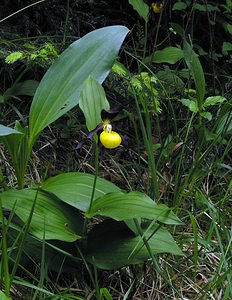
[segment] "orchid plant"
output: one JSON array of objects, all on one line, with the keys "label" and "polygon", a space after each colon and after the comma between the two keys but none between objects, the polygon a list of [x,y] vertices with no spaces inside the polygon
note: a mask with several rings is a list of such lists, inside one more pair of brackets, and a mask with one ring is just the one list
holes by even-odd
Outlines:
[{"label": "orchid plant", "polygon": [[[87,129],[91,138],[99,131],[99,141],[107,149],[117,148],[124,138],[112,128],[110,115],[115,113],[109,106],[104,90],[101,84],[109,73],[116,58],[122,43],[128,32],[127,28],[123,26],[111,26],[91,32],[71,45],[64,51],[47,72],[38,87],[31,106],[29,117],[29,126],[24,128],[16,121],[14,129],[0,124],[0,139],[5,145],[9,152],[18,182],[18,189],[9,189],[6,182],[3,186],[4,190],[0,195],[0,205],[1,209],[0,220],[3,228],[7,228],[7,219],[4,214],[5,209],[12,211],[11,220],[14,230],[21,232],[26,228],[28,232],[27,239],[32,240],[37,243],[44,241],[55,251],[52,245],[54,240],[69,243],[75,243],[78,249],[71,254],[66,251],[60,251],[59,255],[83,259],[96,267],[106,269],[114,269],[131,264],[140,263],[156,254],[165,252],[177,255],[184,255],[164,225],[177,225],[182,223],[169,207],[163,204],[156,204],[155,200],[141,192],[133,191],[128,193],[124,192],[114,184],[93,174],[74,172],[60,174],[26,189],[24,183],[25,172],[32,149],[42,130],[78,104],[85,115]],[[104,220],[99,224],[95,225],[91,230],[87,230],[87,222],[91,222],[91,217],[101,216]],[[12,278],[16,271],[8,272],[6,267],[0,274],[2,281],[8,274]],[[8,244],[7,232],[3,229],[3,236],[4,246]],[[5,267],[8,261],[5,255]],[[55,246],[56,250],[63,245]],[[36,254],[41,247],[37,246]]]}]

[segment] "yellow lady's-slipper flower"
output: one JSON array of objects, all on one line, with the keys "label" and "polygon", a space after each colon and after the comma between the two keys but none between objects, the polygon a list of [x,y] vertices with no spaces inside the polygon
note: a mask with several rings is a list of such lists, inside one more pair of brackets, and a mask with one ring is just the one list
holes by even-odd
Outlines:
[{"label": "yellow lady's-slipper flower", "polygon": [[154,13],[159,14],[157,13],[161,13],[161,11],[162,11],[164,6],[163,3],[153,3],[152,2],[151,7]]},{"label": "yellow lady's-slipper flower", "polygon": [[112,126],[110,123],[110,119],[118,114],[119,108],[116,107],[107,111],[106,110],[102,110],[101,115],[103,122],[97,125],[93,130],[88,133],[87,138],[83,140],[78,144],[76,148],[77,150],[82,148],[85,143],[88,139],[92,140],[95,134],[100,134],[99,138],[100,142],[104,147],[108,149],[112,149],[116,148],[123,142],[125,142],[125,137],[120,136],[118,133],[112,130]]},{"label": "yellow lady's-slipper flower", "polygon": [[112,131],[112,125],[110,124],[106,124],[103,128],[103,130],[101,134],[100,135],[100,141],[105,148],[109,149],[113,149],[117,147],[121,144],[122,140],[121,136],[116,132],[114,131]]}]

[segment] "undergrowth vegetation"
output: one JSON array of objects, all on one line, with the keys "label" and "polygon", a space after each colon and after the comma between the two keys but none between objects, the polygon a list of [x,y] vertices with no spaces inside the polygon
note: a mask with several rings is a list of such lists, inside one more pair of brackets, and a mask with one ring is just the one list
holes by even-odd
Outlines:
[{"label": "undergrowth vegetation", "polygon": [[231,242],[231,150],[232,114],[230,65],[232,49],[231,36],[232,32],[231,1],[191,1],[187,0],[159,1],[127,0],[122,3],[99,1],[68,1],[19,1],[8,5],[6,1],[2,4],[0,52],[1,66],[0,79],[0,120],[0,190],[0,300],[19,299],[31,300],[42,299],[63,300],[80,299],[138,299],[232,299]]}]

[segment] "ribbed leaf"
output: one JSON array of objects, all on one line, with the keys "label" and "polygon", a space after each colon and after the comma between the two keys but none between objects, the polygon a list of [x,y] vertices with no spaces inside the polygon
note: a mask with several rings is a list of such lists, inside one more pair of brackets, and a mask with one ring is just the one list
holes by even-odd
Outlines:
[{"label": "ribbed leaf", "polygon": [[82,221],[77,211],[75,211],[64,203],[53,197],[49,197],[40,191],[36,197],[37,190],[26,189],[24,190],[12,190],[1,193],[0,196],[3,208],[11,210],[14,209],[15,214],[24,222],[27,222],[35,197],[36,199],[36,203],[30,227],[30,233],[43,240],[45,234],[45,239],[56,239],[69,242],[77,240],[79,237],[76,231],[81,232],[82,228]]},{"label": "ribbed leaf", "polygon": [[112,193],[108,194],[95,200],[90,211],[87,216],[92,217],[98,215],[109,217],[114,219],[118,221],[126,220],[135,218],[139,218],[156,219],[164,223],[169,224],[180,224],[181,222],[177,216],[172,212],[170,210],[166,205],[162,204],[157,205],[152,199],[145,194],[140,192],[131,192],[127,194],[119,193]]},{"label": "ribbed leaf", "polygon": [[134,10],[136,10],[140,17],[141,17],[145,20],[146,24],[148,22],[148,18],[149,8],[147,4],[142,0],[129,0],[129,3],[133,6]]},{"label": "ribbed leaf", "polygon": [[23,82],[16,83],[11,87],[8,89],[6,91],[3,95],[5,101],[6,101],[12,97],[14,96],[21,95],[34,96],[34,95],[39,84],[39,82],[34,80],[27,80]]},{"label": "ribbed leaf", "polygon": [[204,107],[216,105],[218,105],[226,101],[227,99],[225,97],[221,96],[212,96],[210,97],[209,97],[204,101],[203,106]]},{"label": "ribbed leaf", "polygon": [[[89,234],[87,242],[87,250],[84,254],[86,259],[99,268],[104,269],[116,269],[131,264],[136,264],[141,263],[150,258],[150,256],[145,246],[144,246],[140,236],[136,236],[121,222],[117,222],[110,220],[106,220],[93,228]],[[182,251],[177,245],[170,233],[162,227],[157,230],[157,226],[152,226],[148,231],[146,226],[142,228],[144,232],[146,231],[145,237],[149,241],[149,245],[153,254],[164,253],[171,253],[175,255],[183,255]]]},{"label": "ribbed leaf", "polygon": [[[85,173],[72,172],[70,173],[65,173],[61,174],[49,179],[41,185],[43,189],[53,193],[60,199],[70,205],[83,211],[87,211],[89,207],[93,187],[94,177],[93,175]],[[98,176],[97,180],[94,198],[95,199],[102,196],[107,193],[115,192],[119,192],[121,190],[117,186],[110,182],[99,177]]]},{"label": "ribbed leaf", "polygon": [[81,94],[79,105],[85,116],[86,121],[86,125],[89,131],[92,131],[98,124],[102,122],[101,117],[101,113],[102,109],[109,110],[110,106],[105,94],[103,87],[100,85],[96,79],[90,76],[85,83],[83,90]]},{"label": "ribbed leaf", "polygon": [[189,108],[189,110],[195,113],[197,113],[199,110],[197,103],[193,100],[185,99],[181,99],[180,102],[184,105]]},{"label": "ribbed leaf", "polygon": [[127,28],[123,26],[111,26],[96,30],[86,35],[82,38],[70,45],[68,49],[64,51],[49,69],[42,80],[38,88],[34,97],[30,112],[30,127],[31,143],[32,145],[40,132],[48,125],[57,119],[72,108],[79,103],[80,95],[84,84],[90,75],[94,77],[101,84],[108,74],[117,56],[118,52],[125,37],[128,32]]},{"label": "ribbed leaf", "polygon": [[205,79],[203,70],[199,59],[197,55],[189,44],[185,41],[184,42],[184,58],[187,65],[192,74],[194,80],[198,98],[198,106],[201,111],[202,105],[202,103],[204,99],[205,93]]},{"label": "ribbed leaf", "polygon": [[17,158],[18,150],[23,139],[23,138],[27,138],[26,137],[24,133],[6,126],[0,125],[0,141],[3,142],[8,150],[14,165],[16,164],[20,164],[20,162],[18,162],[18,156]]},{"label": "ribbed leaf", "polygon": [[18,135],[22,137],[23,135],[23,133],[9,127],[7,127],[3,125],[0,124],[0,138],[3,137],[10,135]]},{"label": "ribbed leaf", "polygon": [[179,48],[175,47],[166,47],[166,48],[156,51],[150,56],[144,59],[145,63],[147,62],[164,63],[174,64],[178,62],[179,60],[183,58],[183,50]]}]

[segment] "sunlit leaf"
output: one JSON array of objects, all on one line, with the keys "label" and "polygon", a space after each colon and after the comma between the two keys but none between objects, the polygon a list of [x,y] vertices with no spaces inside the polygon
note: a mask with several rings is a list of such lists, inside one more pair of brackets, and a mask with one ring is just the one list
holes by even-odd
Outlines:
[{"label": "sunlit leaf", "polygon": [[150,56],[144,59],[145,63],[147,62],[164,63],[174,64],[178,62],[179,60],[183,58],[183,50],[179,48],[175,47],[166,47],[166,48],[156,51]]},{"label": "sunlit leaf", "polygon": [[203,70],[199,59],[197,55],[189,44],[185,41],[184,42],[184,58],[187,65],[192,74],[194,80],[198,98],[199,106],[201,108],[202,101],[204,100],[205,92],[205,79]]},{"label": "sunlit leaf", "polygon": [[23,133],[11,128],[0,124],[0,138],[5,136],[12,135],[17,135],[22,136],[23,134]]},{"label": "sunlit leaf", "polygon": [[181,99],[180,102],[184,105],[189,108],[190,111],[197,113],[199,110],[199,109],[196,102],[192,100],[186,99]]},{"label": "sunlit leaf", "polygon": [[86,81],[83,88],[80,98],[80,100],[79,105],[85,116],[86,121],[86,125],[89,131],[92,131],[98,124],[102,122],[101,117],[101,113],[102,109],[109,110],[110,106],[105,94],[103,87],[100,85],[96,79],[90,76]]},{"label": "sunlit leaf", "polygon": [[[46,181],[42,185],[43,189],[53,193],[60,199],[70,205],[83,211],[87,211],[88,210],[92,193],[94,180],[94,175],[85,173],[73,172],[68,173],[64,173],[51,178]],[[95,192],[94,195],[94,200],[102,196],[107,193],[115,192],[119,192],[121,190],[117,186],[110,182],[99,177],[97,179]]]},{"label": "sunlit leaf", "polygon": [[3,208],[11,210],[14,209],[14,213],[24,222],[27,222],[34,200],[36,202],[30,226],[29,232],[40,239],[56,239],[69,242],[77,240],[79,238],[78,232],[80,233],[82,229],[82,220],[77,211],[70,207],[66,204],[53,197],[50,197],[39,191],[37,196],[37,190],[27,189],[22,190],[11,190],[1,193],[0,197]]},{"label": "sunlit leaf", "polygon": [[98,215],[109,217],[114,219],[118,221],[126,220],[135,218],[139,218],[156,219],[164,223],[169,224],[180,224],[181,222],[178,218],[166,205],[162,204],[157,205],[152,199],[145,194],[140,192],[132,192],[128,193],[113,193],[107,194],[95,200],[90,211],[87,216],[92,217]]},{"label": "sunlit leaf", "polygon": [[113,66],[112,68],[112,72],[113,72],[120,76],[125,77],[127,75],[129,75],[129,72],[125,66],[121,63],[117,61],[116,61]]},{"label": "sunlit leaf", "polygon": [[134,10],[136,10],[140,17],[142,17],[146,23],[148,22],[148,18],[149,8],[147,4],[142,0],[128,0],[131,5],[133,6]]},{"label": "sunlit leaf", "polygon": [[21,59],[23,57],[23,53],[19,51],[15,51],[17,52],[14,52],[10,54],[5,58],[5,62],[8,64],[12,64],[17,61]]},{"label": "sunlit leaf", "polygon": [[212,114],[209,112],[201,112],[200,115],[209,121],[213,120],[212,119]]},{"label": "sunlit leaf", "polygon": [[0,292],[0,299],[3,300],[12,300],[12,298],[8,297],[1,291]]},{"label": "sunlit leaf", "polygon": [[208,97],[204,102],[203,107],[211,106],[215,105],[220,104],[226,101],[226,98],[222,96],[210,96],[212,97]]},{"label": "sunlit leaf", "polygon": [[129,30],[123,26],[110,26],[93,31],[83,37],[69,46],[60,56],[49,69],[43,78],[37,90],[32,103],[29,118],[30,124],[31,146],[39,134],[44,128],[64,114],[79,103],[80,98],[80,94],[83,88],[85,82],[91,75],[101,84],[109,73],[123,41]]}]

